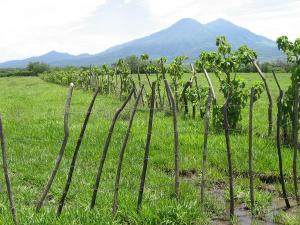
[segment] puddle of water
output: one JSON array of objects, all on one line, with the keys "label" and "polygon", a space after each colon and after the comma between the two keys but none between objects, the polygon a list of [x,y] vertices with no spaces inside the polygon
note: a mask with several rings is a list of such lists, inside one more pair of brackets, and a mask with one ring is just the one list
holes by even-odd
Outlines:
[{"label": "puddle of water", "polygon": [[[246,209],[244,204],[240,204],[239,206],[235,208],[235,216],[236,216],[238,220],[238,224],[243,225],[273,225],[277,224],[273,221],[274,216],[276,215],[283,210],[287,213],[291,214],[295,214],[299,206],[297,206],[296,201],[292,200],[290,200],[291,208],[288,210],[286,210],[285,203],[284,199],[280,198],[274,198],[269,208],[267,213],[264,218],[256,218],[252,217],[250,210]],[[213,225],[229,225],[231,221],[224,219],[217,219],[213,221]],[[227,212],[227,215],[229,215],[229,212]]]}]

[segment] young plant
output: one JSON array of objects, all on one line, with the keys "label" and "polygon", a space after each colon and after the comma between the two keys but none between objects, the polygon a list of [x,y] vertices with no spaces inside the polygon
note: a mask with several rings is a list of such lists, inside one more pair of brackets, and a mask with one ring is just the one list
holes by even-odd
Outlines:
[{"label": "young plant", "polygon": [[[256,53],[251,49],[246,46],[242,46],[235,51],[232,51],[231,46],[227,41],[225,37],[222,36],[217,38],[216,43],[218,50],[214,52],[202,52],[199,58],[196,63],[199,70],[207,69],[213,72],[217,77],[219,81],[220,85],[219,91],[223,94],[224,98],[228,98],[230,96],[228,100],[228,124],[231,129],[236,129],[238,125],[242,118],[241,113],[242,109],[245,108],[247,102],[249,90],[246,87],[246,83],[242,79],[237,76],[237,72],[241,66],[248,65],[252,63],[252,59],[256,59],[257,57]],[[213,108],[213,122],[216,127],[222,127],[223,121],[223,106],[215,104]],[[260,93],[263,87],[262,85],[257,85],[257,92]]]},{"label": "young plant", "polygon": [[287,36],[282,36],[277,39],[277,44],[279,49],[283,51],[287,56],[287,60],[289,64],[291,64],[292,67],[291,72],[292,73],[291,78],[291,82],[286,92],[285,93],[283,101],[282,114],[282,126],[284,133],[285,140],[284,140],[286,143],[291,141],[291,135],[292,137],[291,130],[292,130],[291,126],[293,119],[293,114],[294,90],[297,83],[300,82],[300,38],[297,39],[293,42],[289,41]]},{"label": "young plant", "polygon": [[179,98],[180,88],[182,85],[182,77],[184,74],[184,69],[183,64],[187,57],[183,56],[177,56],[171,63],[168,69],[168,71],[172,80],[172,87],[175,94],[175,98],[177,109],[178,111],[179,107],[178,109]]},{"label": "young plant", "polygon": [[123,94],[128,95],[133,87],[133,82],[128,64],[122,59],[119,59],[117,63],[117,73],[119,74],[121,82],[120,93],[120,98],[122,98]]}]

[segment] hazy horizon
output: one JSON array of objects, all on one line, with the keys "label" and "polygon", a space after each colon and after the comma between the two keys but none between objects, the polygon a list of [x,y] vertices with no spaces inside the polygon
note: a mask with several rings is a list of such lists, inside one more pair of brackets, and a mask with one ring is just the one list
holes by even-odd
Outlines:
[{"label": "hazy horizon", "polygon": [[288,0],[284,2],[277,0],[269,0],[265,1],[251,0],[242,1],[232,0],[226,2],[213,0],[209,1],[190,0],[182,1],[177,0],[173,1],[169,0],[164,1],[150,0],[91,0],[87,1],[81,0],[51,0],[40,1],[34,0],[23,1],[13,0],[4,0],[0,9],[0,25],[3,33],[0,37],[0,62],[41,55],[53,50],[76,55],[84,53],[92,54],[101,52],[112,46],[145,36],[165,28],[184,18],[192,18],[203,24],[221,18],[228,20],[237,25],[248,29],[257,34],[274,40],[281,35],[288,35],[292,40],[299,36],[299,30],[295,29],[298,25],[297,18],[300,13],[300,0]]}]

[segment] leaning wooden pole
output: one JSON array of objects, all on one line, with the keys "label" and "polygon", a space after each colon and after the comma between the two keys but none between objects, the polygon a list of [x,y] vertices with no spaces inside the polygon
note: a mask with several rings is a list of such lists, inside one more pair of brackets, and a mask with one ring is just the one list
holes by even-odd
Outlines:
[{"label": "leaning wooden pole", "polygon": [[248,142],[249,140],[248,151],[248,164],[249,168],[248,169],[249,179],[249,183],[251,208],[251,212],[253,215],[254,211],[255,204],[254,199],[254,193],[253,174],[253,152],[252,154],[253,146],[253,109],[255,93],[255,89],[253,88],[251,88],[250,102],[249,111],[249,137]]},{"label": "leaning wooden pole", "polygon": [[278,160],[280,176],[281,185],[284,201],[285,199],[286,208],[288,209],[290,208],[290,204],[287,195],[287,191],[286,191],[284,175],[282,159],[281,144],[281,140],[280,142],[281,137],[280,132],[281,128],[282,112],[283,102],[283,98],[284,94],[282,90],[280,88],[280,92],[278,100],[278,104],[277,121],[276,138],[277,152],[278,156]]},{"label": "leaning wooden pole", "polygon": [[148,161],[149,159],[150,145],[152,133],[153,120],[155,103],[156,87],[156,83],[154,82],[152,82],[152,90],[150,108],[148,125],[148,129],[146,143],[145,150],[143,167],[141,177],[139,192],[138,196],[137,207],[137,211],[139,212],[141,208],[142,204],[143,195],[144,191],[145,181],[147,171]]},{"label": "leaning wooden pole", "polygon": [[177,200],[179,199],[180,189],[179,191],[180,186],[179,175],[179,166],[180,168],[179,161],[179,140],[178,136],[177,117],[177,111],[176,102],[175,100],[169,84],[167,80],[165,78],[165,84],[168,95],[170,98],[172,108],[173,120],[174,139],[174,158],[175,166],[174,170],[175,174],[175,195]]},{"label": "leaning wooden pole", "polygon": [[299,113],[299,83],[296,83],[294,88],[294,95],[293,114],[293,124],[292,128],[293,138],[293,147],[294,151],[293,158],[293,175],[294,191],[297,203],[298,204],[300,204],[300,200],[298,194],[297,174],[297,168],[298,148],[298,133]]},{"label": "leaning wooden pole", "polygon": [[57,173],[63,156],[65,151],[66,146],[68,142],[69,134],[69,118],[71,101],[73,90],[74,85],[71,83],[68,90],[67,98],[65,107],[64,118],[64,138],[59,152],[53,169],[51,174],[46,185],[39,201],[38,202],[36,209],[36,211],[39,211],[40,210],[47,195],[51,187]]},{"label": "leaning wooden pole", "polygon": [[209,87],[212,91],[213,100],[215,101],[216,99],[216,97],[213,85],[212,84],[211,80],[206,70],[207,69],[203,69],[203,72],[208,83]]},{"label": "leaning wooden pole", "polygon": [[144,86],[142,86],[136,100],[132,110],[130,118],[128,124],[128,126],[123,142],[119,157],[118,165],[115,182],[113,202],[112,211],[114,215],[117,211],[118,209],[118,203],[119,203],[118,199],[119,193],[120,183],[122,168],[123,161],[126,148],[129,137],[131,130],[134,118],[136,113],[137,107],[141,97],[143,90]]},{"label": "leaning wooden pole", "polygon": [[229,128],[228,119],[228,104],[230,96],[229,95],[223,107],[224,125],[225,134],[226,142],[227,155],[228,167],[229,183],[230,201],[230,218],[233,218],[234,216],[234,199],[233,180],[233,172],[232,168],[231,151]]},{"label": "leaning wooden pole", "polygon": [[207,151],[208,137],[209,133],[210,115],[210,111],[212,100],[212,90],[209,88],[208,96],[207,101],[205,117],[205,126],[203,150],[202,169],[201,184],[200,197],[200,201],[203,205],[204,201],[204,194],[206,178],[206,169]]},{"label": "leaning wooden pole", "polygon": [[256,62],[253,59],[253,65],[254,65],[262,80],[264,84],[267,94],[269,103],[268,110],[268,120],[269,124],[268,129],[268,135],[270,136],[272,133],[273,122],[272,121],[272,109],[273,105],[272,98],[268,84],[264,75]]},{"label": "leaning wooden pole", "polygon": [[83,125],[81,129],[81,131],[74,151],[72,160],[70,166],[68,175],[66,183],[62,196],[60,200],[59,205],[57,212],[57,216],[61,216],[60,215],[64,206],[64,203],[66,198],[72,181],[73,173],[75,168],[76,162],[81,144],[84,136],[85,132],[91,113],[97,96],[100,90],[99,87],[98,87],[95,92],[88,108]]},{"label": "leaning wooden pole", "polygon": [[18,224],[17,223],[16,209],[14,203],[13,191],[12,193],[11,183],[9,175],[8,162],[7,156],[6,143],[3,129],[2,116],[0,113],[0,139],[2,152],[3,168],[5,179],[8,196],[9,200],[10,206],[11,211],[14,224]]},{"label": "leaning wooden pole", "polygon": [[133,88],[130,93],[119,109],[116,112],[112,120],[112,122],[110,126],[109,131],[104,147],[100,161],[96,177],[95,185],[94,185],[92,198],[91,200],[90,209],[93,209],[95,205],[97,196],[97,193],[99,188],[102,172],[106,158],[111,139],[116,122],[120,114],[123,110],[127,104],[130,100],[135,90]]},{"label": "leaning wooden pole", "polygon": [[277,86],[279,90],[279,92],[282,91],[280,84],[274,71],[272,69],[272,73]]}]

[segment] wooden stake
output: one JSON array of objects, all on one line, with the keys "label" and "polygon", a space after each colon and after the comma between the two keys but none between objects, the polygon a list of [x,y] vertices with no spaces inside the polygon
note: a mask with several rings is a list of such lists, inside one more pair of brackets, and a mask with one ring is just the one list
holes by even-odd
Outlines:
[{"label": "wooden stake", "polygon": [[65,187],[61,198],[57,212],[57,216],[60,216],[61,213],[64,205],[65,200],[67,196],[72,180],[73,173],[74,171],[77,158],[78,154],[82,141],[91,113],[97,96],[100,90],[99,87],[98,87],[95,92],[89,106],[80,134],[74,151],[73,156],[69,170],[69,171]]},{"label": "wooden stake", "polygon": [[257,70],[264,84],[267,94],[269,102],[268,113],[268,118],[269,124],[268,131],[268,135],[271,136],[272,132],[272,128],[273,124],[272,119],[272,106],[273,108],[272,98],[269,88],[268,84],[264,75],[259,67],[255,61],[253,59],[253,63]]},{"label": "wooden stake", "polygon": [[153,121],[154,109],[156,90],[156,83],[154,82],[152,82],[152,92],[151,99],[149,116],[148,127],[147,137],[146,142],[144,159],[143,170],[142,170],[140,186],[139,191],[137,206],[137,211],[139,212],[141,208],[142,204],[143,195],[145,183],[146,174],[147,170],[148,162],[149,158],[150,146],[152,131]]},{"label": "wooden stake", "polygon": [[179,140],[178,136],[177,119],[177,111],[176,102],[175,100],[169,84],[167,80],[165,78],[165,84],[168,95],[170,98],[172,108],[173,116],[173,121],[174,139],[174,152],[175,170],[175,194],[177,201],[179,198],[179,188],[180,184],[179,177],[179,166],[180,168],[179,161]]},{"label": "wooden stake", "polygon": [[248,172],[249,174],[250,192],[251,210],[252,215],[253,213],[254,215],[254,209],[255,205],[254,196],[253,177],[253,162],[252,158],[253,134],[253,130],[252,126],[253,120],[253,107],[254,101],[255,89],[253,88],[251,88],[250,104],[249,111],[249,140],[248,159],[249,168]]},{"label": "wooden stake", "polygon": [[142,92],[144,87],[142,86],[136,100],[133,108],[131,114],[128,125],[127,131],[125,135],[120,153],[119,158],[117,172],[115,181],[114,196],[112,210],[112,211],[114,215],[117,211],[118,207],[118,195],[120,186],[120,182],[122,166],[124,155],[131,129],[133,122],[134,117],[136,113],[137,108]]},{"label": "wooden stake", "polygon": [[285,186],[285,182],[283,168],[281,148],[280,134],[281,126],[282,114],[282,110],[283,102],[282,102],[284,94],[282,90],[280,88],[280,94],[278,100],[278,105],[277,122],[276,139],[278,158],[279,168],[281,184],[283,195],[285,202],[287,210],[288,209],[290,208],[290,204],[288,199],[286,190]]},{"label": "wooden stake", "polygon": [[203,71],[209,86],[212,91],[213,100],[215,101],[216,99],[216,97],[214,89],[212,83],[208,74],[206,70],[207,69],[203,69]]},{"label": "wooden stake", "polygon": [[65,149],[68,142],[69,134],[69,118],[71,101],[73,90],[74,85],[75,84],[71,83],[68,90],[67,98],[65,107],[64,120],[64,138],[62,143],[61,148],[59,152],[56,160],[55,165],[50,176],[46,185],[39,201],[37,205],[36,209],[37,213],[41,208],[43,205],[43,203],[51,187],[59,168],[62,158],[64,154]]},{"label": "wooden stake", "polygon": [[300,204],[300,200],[298,194],[297,174],[297,168],[298,148],[298,130],[299,116],[298,118],[299,112],[299,83],[297,83],[295,84],[294,95],[293,114],[293,124],[292,128],[293,138],[293,146],[294,150],[293,161],[293,175],[294,191],[297,203],[298,204]]},{"label": "wooden stake", "polygon": [[8,161],[7,156],[6,143],[3,129],[2,116],[0,113],[0,139],[2,152],[3,168],[5,179],[8,197],[9,199],[10,207],[14,224],[17,224],[17,220],[16,211],[14,203],[14,199],[12,190],[11,185],[10,177],[9,176]]},{"label": "wooden stake", "polygon": [[[165,70],[163,59],[160,60],[162,74],[164,82],[166,84],[166,68]],[[172,110],[172,107],[170,97],[168,94],[167,88],[166,85],[165,85],[165,91],[168,101],[168,105],[169,103],[170,110]]]},{"label": "wooden stake", "polygon": [[188,102],[186,94],[186,90],[190,87],[191,87],[192,83],[191,81],[188,81],[184,86],[183,90],[181,94],[182,99],[183,97],[184,103],[184,114],[187,115],[188,113]]},{"label": "wooden stake", "polygon": [[204,199],[204,193],[206,178],[206,167],[207,151],[207,147],[209,131],[210,115],[210,111],[212,100],[212,91],[213,90],[209,89],[207,103],[206,107],[205,122],[205,126],[203,150],[202,168],[201,185],[200,200],[203,205]]},{"label": "wooden stake", "polygon": [[230,96],[229,95],[223,107],[224,122],[224,126],[226,141],[227,156],[228,164],[229,182],[230,201],[230,218],[232,219],[234,216],[234,199],[233,180],[232,163],[231,156],[231,152],[230,137],[229,133],[228,114],[228,104]]},{"label": "wooden stake", "polygon": [[[139,64],[137,70],[138,70],[138,74],[139,88],[141,88],[142,84],[140,74],[140,69]],[[144,101],[144,97],[142,93],[141,99],[143,107],[145,105]]]},{"label": "wooden stake", "polygon": [[281,87],[278,80],[276,75],[274,71],[272,69],[272,73],[275,80],[277,86],[280,92],[281,91],[282,91]]},{"label": "wooden stake", "polygon": [[110,126],[109,131],[100,160],[99,167],[97,172],[96,179],[93,191],[93,193],[91,201],[90,209],[93,209],[95,205],[100,182],[101,177],[103,168],[107,154],[114,128],[116,122],[120,114],[123,110],[127,104],[130,100],[134,92],[134,89],[132,89],[130,93],[126,99],[123,103],[121,107],[117,110],[112,120],[112,122]]}]

